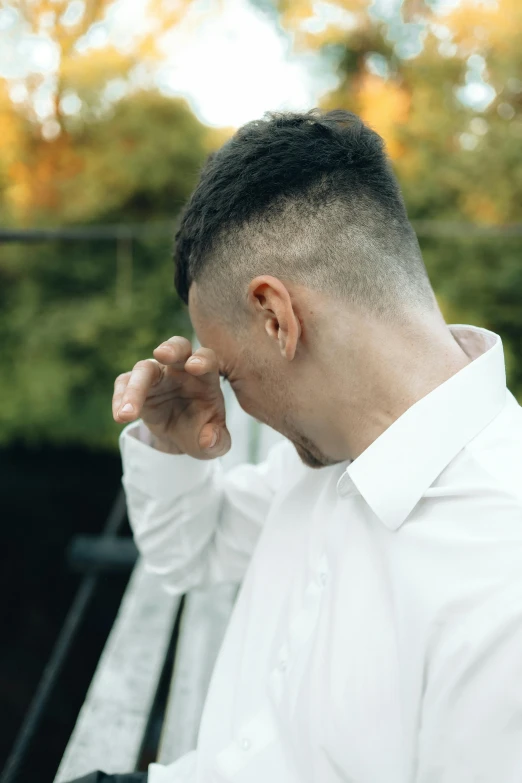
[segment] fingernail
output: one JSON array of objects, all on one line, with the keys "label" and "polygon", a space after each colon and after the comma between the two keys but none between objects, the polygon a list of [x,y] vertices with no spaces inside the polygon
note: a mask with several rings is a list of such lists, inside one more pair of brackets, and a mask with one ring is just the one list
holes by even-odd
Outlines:
[{"label": "fingernail", "polygon": [[191,357],[188,361],[192,364],[202,364],[202,360],[199,358],[195,357]]},{"label": "fingernail", "polygon": [[213,430],[213,435],[211,441],[209,445],[209,448],[213,448],[216,444],[218,439],[218,430]]},{"label": "fingernail", "polygon": [[127,403],[120,409],[119,413],[132,413],[134,409],[133,408],[132,404],[128,403]]}]

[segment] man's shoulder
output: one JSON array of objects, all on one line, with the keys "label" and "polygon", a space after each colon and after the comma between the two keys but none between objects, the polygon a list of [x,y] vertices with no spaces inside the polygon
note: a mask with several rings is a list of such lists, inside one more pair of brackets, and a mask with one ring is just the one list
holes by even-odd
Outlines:
[{"label": "man's shoulder", "polygon": [[394,568],[401,592],[430,635],[444,635],[459,627],[473,614],[480,616],[489,599],[501,601],[504,591],[522,592],[522,419],[522,409],[513,398],[499,416],[470,442],[447,467],[427,491],[417,510],[401,529],[392,552],[399,566]]}]

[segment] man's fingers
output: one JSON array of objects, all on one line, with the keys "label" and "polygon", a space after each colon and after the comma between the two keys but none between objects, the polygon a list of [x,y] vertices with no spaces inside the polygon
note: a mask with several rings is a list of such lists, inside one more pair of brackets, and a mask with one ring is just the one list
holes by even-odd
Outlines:
[{"label": "man's fingers", "polygon": [[162,371],[162,366],[155,359],[148,359],[137,362],[130,374],[126,387],[123,391],[119,400],[119,406],[116,412],[116,420],[120,422],[129,422],[139,417],[143,405],[148,395],[150,388],[159,381]]},{"label": "man's fingers", "polygon": [[175,336],[156,347],[153,352],[154,358],[163,364],[174,368],[180,370],[184,368],[185,363],[192,353],[192,346],[189,340],[180,336]]},{"label": "man's fingers", "polygon": [[113,396],[112,401],[112,410],[113,418],[116,418],[121,405],[121,401],[131,375],[130,371],[120,375],[115,379]]},{"label": "man's fingers", "polygon": [[188,359],[184,366],[185,371],[191,374],[201,378],[210,383],[214,383],[219,385],[219,365],[217,357],[214,351],[209,348],[199,347]]},{"label": "man's fingers", "polygon": [[211,423],[207,423],[202,428],[200,432],[198,445],[201,450],[208,453],[213,457],[222,455],[229,451],[231,444],[231,439],[227,428]]}]

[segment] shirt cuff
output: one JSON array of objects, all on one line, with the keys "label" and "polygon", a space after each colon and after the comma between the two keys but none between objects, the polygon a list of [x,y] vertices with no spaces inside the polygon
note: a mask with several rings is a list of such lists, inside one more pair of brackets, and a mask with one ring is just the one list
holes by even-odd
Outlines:
[{"label": "shirt cuff", "polygon": [[151,433],[141,419],[127,425],[120,434],[119,443],[123,466],[123,485],[131,485],[150,495],[171,499],[191,492],[196,487],[207,482],[214,472],[213,460],[199,460],[185,454],[177,455],[165,453],[153,448],[150,444]]}]

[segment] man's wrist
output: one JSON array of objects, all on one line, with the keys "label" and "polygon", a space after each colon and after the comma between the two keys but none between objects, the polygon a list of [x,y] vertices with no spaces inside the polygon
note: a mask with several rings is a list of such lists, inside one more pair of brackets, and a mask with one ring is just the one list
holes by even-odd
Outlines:
[{"label": "man's wrist", "polygon": [[164,439],[160,439],[152,433],[150,433],[149,444],[154,449],[164,453],[171,454],[180,455],[184,453],[171,441]]}]

